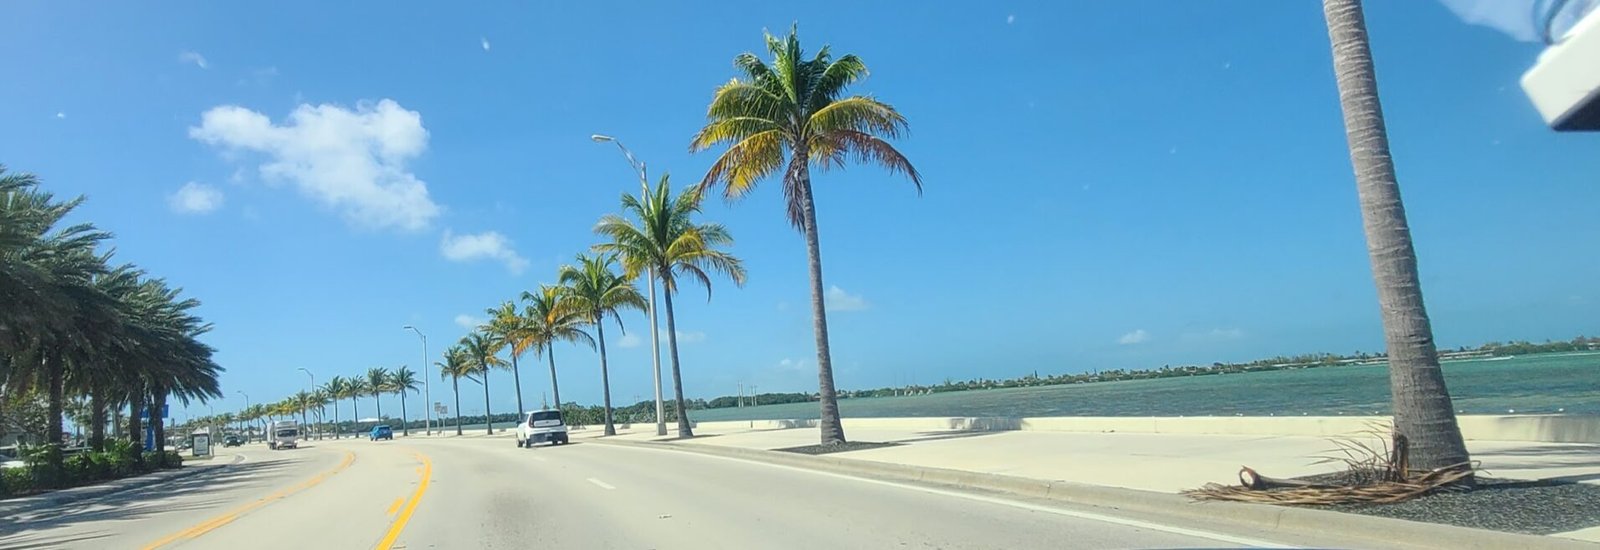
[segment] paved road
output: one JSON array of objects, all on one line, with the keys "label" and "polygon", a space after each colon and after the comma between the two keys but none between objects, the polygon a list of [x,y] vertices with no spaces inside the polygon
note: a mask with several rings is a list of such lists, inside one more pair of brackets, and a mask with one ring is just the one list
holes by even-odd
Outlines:
[{"label": "paved road", "polygon": [[1264,541],[1252,535],[1232,536],[1150,522],[1101,517],[1104,511],[883,482],[695,454],[578,442],[562,447],[517,449],[509,438],[316,442],[300,450],[273,452],[257,446],[236,452],[240,462],[155,489],[128,492],[91,503],[63,506],[0,521],[0,549],[61,548],[401,548],[1018,548],[1238,547]]}]

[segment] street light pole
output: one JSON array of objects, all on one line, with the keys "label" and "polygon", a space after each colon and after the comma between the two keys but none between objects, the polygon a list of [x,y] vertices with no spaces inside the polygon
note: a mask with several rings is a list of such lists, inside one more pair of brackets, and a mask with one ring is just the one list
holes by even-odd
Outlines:
[{"label": "street light pole", "polygon": [[427,435],[431,436],[431,429],[434,412],[432,407],[431,394],[429,381],[431,377],[428,371],[429,366],[428,362],[429,356],[426,336],[418,329],[411,325],[405,325],[402,330],[408,329],[416,333],[421,340],[424,356],[424,360],[422,364],[422,372],[424,375],[424,381],[425,401],[430,404],[425,415],[425,430]]},{"label": "street light pole", "polygon": [[[651,338],[657,436],[667,436],[662,388],[660,352],[656,300],[656,273],[653,265],[647,272],[649,296],[649,315],[651,326]],[[637,160],[621,142],[610,136],[595,134],[590,138],[597,143],[611,142],[616,144],[637,172],[641,183],[641,200],[647,200],[649,188],[645,163]]]}]

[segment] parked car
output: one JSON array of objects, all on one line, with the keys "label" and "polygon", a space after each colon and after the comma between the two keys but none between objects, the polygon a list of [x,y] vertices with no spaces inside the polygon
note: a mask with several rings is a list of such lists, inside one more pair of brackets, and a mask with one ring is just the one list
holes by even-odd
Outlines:
[{"label": "parked car", "polygon": [[531,448],[535,443],[567,444],[568,440],[567,428],[559,410],[541,410],[527,413],[524,421],[519,424],[516,436],[518,447]]},{"label": "parked car", "polygon": [[393,432],[391,427],[387,425],[378,425],[373,427],[369,433],[369,439],[372,441],[376,441],[380,439],[389,440],[393,440]]},{"label": "parked car", "polygon": [[247,442],[243,436],[235,434],[228,434],[223,439],[223,446],[227,447],[240,446]]}]

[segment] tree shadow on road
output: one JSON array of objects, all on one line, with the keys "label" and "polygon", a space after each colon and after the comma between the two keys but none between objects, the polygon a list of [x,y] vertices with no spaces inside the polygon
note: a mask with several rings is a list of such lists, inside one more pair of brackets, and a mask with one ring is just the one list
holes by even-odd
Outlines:
[{"label": "tree shadow on road", "polygon": [[[86,532],[70,530],[75,526],[96,522],[136,521],[160,514],[196,512],[216,508],[233,501],[222,495],[223,491],[260,489],[263,494],[276,482],[290,462],[286,458],[209,467],[204,471],[159,483],[61,504],[44,506],[0,517],[0,523],[8,523],[19,528],[16,532],[0,535],[0,548],[10,549],[59,547],[66,544],[111,536],[116,533],[100,529]],[[218,496],[191,498],[204,494],[214,494]]]}]

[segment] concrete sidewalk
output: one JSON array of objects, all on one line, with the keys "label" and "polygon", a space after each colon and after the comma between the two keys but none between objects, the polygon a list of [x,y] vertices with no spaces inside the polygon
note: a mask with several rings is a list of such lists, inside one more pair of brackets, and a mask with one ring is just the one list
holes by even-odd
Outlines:
[{"label": "concrete sidewalk", "polygon": [[[1170,493],[1201,486],[1209,482],[1236,483],[1240,466],[1249,466],[1272,477],[1291,477],[1340,471],[1342,463],[1319,463],[1316,457],[1333,455],[1337,447],[1325,437],[1295,436],[1222,435],[891,429],[848,426],[845,431],[852,441],[899,443],[895,446],[827,455],[836,458],[957,470]],[[1469,441],[1469,449],[1487,476],[1518,479],[1544,479],[1600,484],[1600,444],[1481,441]],[[697,431],[697,437],[677,443],[768,450],[817,444],[818,432],[815,428],[763,429],[718,428]],[[639,441],[672,440],[655,436],[653,426],[636,425],[620,432],[616,439]],[[1580,540],[1600,541],[1599,527],[1559,535]],[[572,432],[575,441],[600,436],[601,429]]]}]

